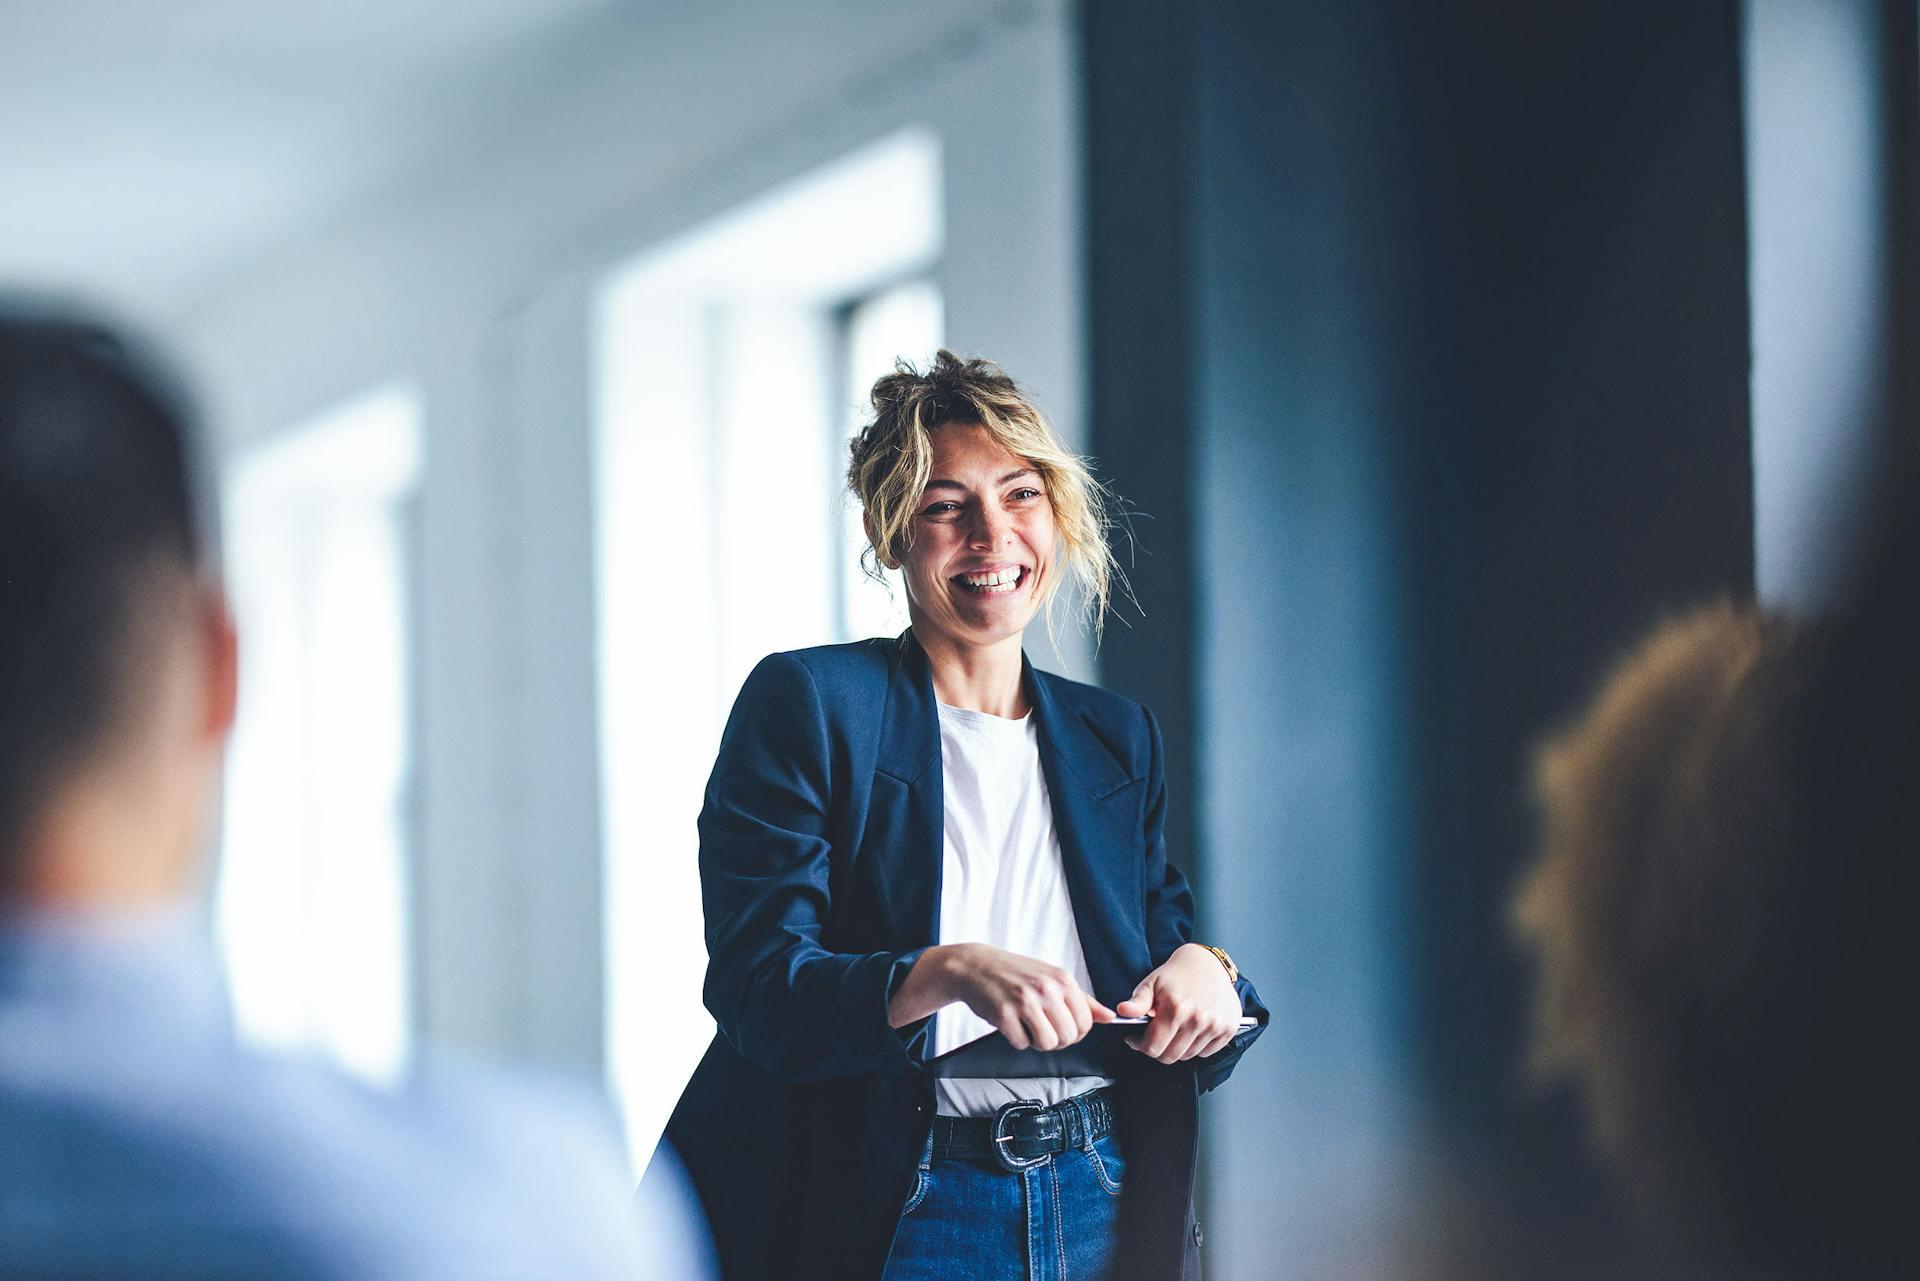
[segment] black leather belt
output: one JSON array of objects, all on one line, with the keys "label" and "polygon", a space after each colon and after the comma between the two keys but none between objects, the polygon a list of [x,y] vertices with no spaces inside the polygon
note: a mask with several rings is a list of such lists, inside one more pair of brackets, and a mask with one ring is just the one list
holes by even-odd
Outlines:
[{"label": "black leather belt", "polygon": [[996,1162],[1011,1172],[1039,1166],[1054,1154],[1079,1148],[1111,1133],[1115,1124],[1110,1088],[1102,1087],[1050,1107],[1032,1099],[1005,1104],[991,1117],[936,1117],[933,1131],[932,1156],[934,1160],[952,1159]]}]

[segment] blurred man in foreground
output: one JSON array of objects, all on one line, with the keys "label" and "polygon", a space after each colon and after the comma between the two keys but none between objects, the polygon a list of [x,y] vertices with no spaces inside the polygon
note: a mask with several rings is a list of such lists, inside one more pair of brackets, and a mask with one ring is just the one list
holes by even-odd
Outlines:
[{"label": "blurred man in foreground", "polygon": [[681,1224],[641,1226],[617,1150],[593,1109],[473,1079],[387,1096],[301,1061],[257,1055],[235,1046],[205,928],[191,905],[204,820],[234,712],[236,641],[210,562],[184,421],[154,373],[105,330],[0,301],[0,1276],[42,1278],[594,1278],[698,1276]]}]

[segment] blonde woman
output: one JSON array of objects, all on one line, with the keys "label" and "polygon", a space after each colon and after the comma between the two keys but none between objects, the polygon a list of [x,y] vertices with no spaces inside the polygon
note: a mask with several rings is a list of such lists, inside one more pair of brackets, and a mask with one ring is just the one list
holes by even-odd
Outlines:
[{"label": "blonde woman", "polygon": [[[873,419],[852,445],[848,484],[861,504],[873,562],[902,572],[912,626],[903,636],[773,655],[757,665],[737,699],[707,791],[698,830],[709,959],[705,999],[720,1028],[668,1127],[710,1213],[727,1281],[804,1278],[980,1281],[1197,1275],[1199,1235],[1191,1205],[1197,1095],[1223,1081],[1266,1017],[1225,951],[1193,943],[1189,886],[1165,855],[1162,742],[1152,714],[1131,700],[1034,669],[1022,654],[1022,632],[1070,581],[1098,622],[1113,574],[1101,488],[1011,380],[993,365],[940,352],[924,373],[902,365],[872,388]],[[934,1057],[996,1032],[1033,1067],[1031,1075],[954,1077],[927,1070]],[[1148,1016],[1105,1058],[1053,1068],[1095,1025]]]}]

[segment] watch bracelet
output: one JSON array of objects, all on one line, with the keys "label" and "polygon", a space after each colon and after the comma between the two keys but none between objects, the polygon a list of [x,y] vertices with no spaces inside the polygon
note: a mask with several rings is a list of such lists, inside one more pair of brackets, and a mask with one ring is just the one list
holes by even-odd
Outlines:
[{"label": "watch bracelet", "polygon": [[1200,945],[1211,953],[1220,963],[1225,970],[1231,982],[1237,982],[1238,976],[1237,966],[1223,949],[1207,944]]}]

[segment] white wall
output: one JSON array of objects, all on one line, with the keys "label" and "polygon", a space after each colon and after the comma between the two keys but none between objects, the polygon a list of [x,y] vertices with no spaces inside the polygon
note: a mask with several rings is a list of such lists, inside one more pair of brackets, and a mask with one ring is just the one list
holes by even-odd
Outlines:
[{"label": "white wall", "polygon": [[[938,132],[945,157],[947,246],[943,279],[951,344],[999,359],[1031,386],[1071,440],[1081,440],[1076,127],[1071,8],[1062,0],[1025,4],[852,0],[831,6],[715,0],[644,6],[611,22],[540,73],[503,89],[497,114],[476,122],[467,146],[426,158],[404,186],[181,309],[173,337],[187,346],[224,448],[262,437],[376,383],[404,376],[425,396],[426,444],[417,561],[416,1006],[424,1040],[528,1056],[598,1074],[601,1055],[600,833],[594,706],[588,314],[599,274],[644,247],[862,144],[913,123]],[[1091,659],[1070,641],[1065,666],[1086,676]]]},{"label": "white wall", "polygon": [[1841,587],[1844,556],[1856,537],[1894,354],[1890,340],[1891,252],[1881,6],[1869,0],[1746,0],[1743,22],[1752,348],[1752,404],[1757,590],[1763,602],[1808,611],[1832,603]]}]

